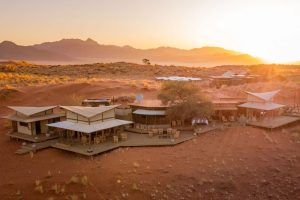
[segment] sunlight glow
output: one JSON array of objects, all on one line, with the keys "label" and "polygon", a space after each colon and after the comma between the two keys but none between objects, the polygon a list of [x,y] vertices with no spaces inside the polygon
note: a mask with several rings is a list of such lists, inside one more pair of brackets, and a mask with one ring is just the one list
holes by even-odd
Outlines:
[{"label": "sunlight glow", "polygon": [[23,45],[59,40],[63,38],[91,38],[102,44],[129,45],[138,48],[155,48],[161,46],[168,46],[187,49],[205,46],[216,46],[238,51],[261,58],[269,62],[286,63],[300,60],[300,28],[298,24],[300,20],[300,0],[294,0],[185,0],[154,0],[150,1],[130,0],[113,0],[109,1],[103,0],[92,0],[88,3],[83,0],[46,0],[42,1],[30,0],[25,1],[13,0],[2,0],[0,11],[0,26],[4,28],[0,32],[0,40],[10,40]]}]

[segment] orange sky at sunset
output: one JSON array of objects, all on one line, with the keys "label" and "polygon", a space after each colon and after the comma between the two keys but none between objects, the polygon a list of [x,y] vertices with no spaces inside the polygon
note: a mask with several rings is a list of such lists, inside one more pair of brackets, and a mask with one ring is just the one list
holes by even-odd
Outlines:
[{"label": "orange sky at sunset", "polygon": [[286,63],[300,60],[300,27],[298,23],[300,19],[300,1],[292,0],[187,0],[154,0],[150,1],[138,0],[91,0],[87,1],[81,0],[28,0],[24,1],[16,0],[0,0],[0,28],[0,41],[9,40],[24,45],[29,45],[49,41],[59,40],[63,38],[91,38],[103,44],[128,45],[138,48],[153,48],[161,46],[169,46],[187,49],[205,46],[218,46],[247,53],[264,59],[268,62]]}]

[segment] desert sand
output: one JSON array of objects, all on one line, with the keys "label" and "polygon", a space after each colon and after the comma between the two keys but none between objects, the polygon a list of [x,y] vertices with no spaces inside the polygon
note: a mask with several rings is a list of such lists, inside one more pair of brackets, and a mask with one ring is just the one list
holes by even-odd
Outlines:
[{"label": "desert sand", "polygon": [[[1,199],[159,199],[299,199],[300,189],[300,158],[299,137],[292,136],[289,131],[278,131],[268,132],[264,130],[250,127],[230,127],[201,135],[195,139],[173,147],[122,148],[92,158],[88,158],[55,149],[45,149],[34,154],[21,156],[13,153],[20,147],[21,142],[11,141],[4,135],[8,130],[8,123],[1,119],[0,138],[0,163],[0,193]],[[139,93],[143,93],[145,99],[155,99],[158,91],[157,85],[149,80],[149,87],[145,88],[141,85],[132,87],[132,84],[116,80],[109,80],[100,82],[84,83],[74,83],[19,87],[17,95],[12,94],[6,99],[1,101],[1,116],[12,112],[3,106],[8,105],[41,105],[78,104],[82,98],[90,97],[127,95]],[[277,83],[260,84],[253,84],[258,88],[262,87],[275,88]],[[64,193],[56,194],[54,188],[56,184],[64,188]],[[43,188],[43,194],[35,190],[38,179]],[[228,87],[223,89],[224,95],[228,95],[233,88]],[[300,126],[291,128],[297,130]],[[210,91],[216,89],[206,89]]]}]

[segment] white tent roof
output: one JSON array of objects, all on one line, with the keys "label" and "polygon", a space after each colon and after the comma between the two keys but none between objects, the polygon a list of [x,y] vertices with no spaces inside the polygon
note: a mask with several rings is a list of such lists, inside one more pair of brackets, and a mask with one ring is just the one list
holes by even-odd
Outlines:
[{"label": "white tent roof", "polygon": [[167,76],[169,77],[156,77],[157,80],[161,80],[172,81],[198,81],[202,80],[201,78],[189,77],[172,76],[171,76]]},{"label": "white tent roof", "polygon": [[162,110],[148,110],[142,109],[138,109],[134,111],[133,114],[144,115],[166,115],[166,112]]},{"label": "white tent roof", "polygon": [[90,118],[94,116],[110,110],[115,108],[119,106],[120,105],[112,105],[110,106],[93,107],[75,106],[59,106],[62,108],[78,114],[87,118]]},{"label": "white tent roof", "polygon": [[262,93],[258,93],[248,92],[246,90],[246,93],[254,96],[263,100],[268,101],[272,99],[280,90],[275,90],[277,91],[266,92]]},{"label": "white tent roof", "polygon": [[58,106],[53,106],[37,107],[26,107],[12,106],[8,106],[8,108],[9,108],[24,115],[29,116],[42,112],[52,109],[57,107]]},{"label": "white tent roof", "polygon": [[74,122],[68,121],[64,121],[55,123],[47,124],[47,126],[52,127],[64,129],[81,132],[86,133],[90,133],[94,132],[111,128],[119,126],[134,123],[130,121],[115,119],[111,119],[113,120],[109,120],[102,122],[91,124],[76,123]]},{"label": "white tent roof", "polygon": [[236,74],[231,71],[228,71],[222,74],[223,77],[231,77],[235,75]]},{"label": "white tent roof", "polygon": [[250,108],[260,110],[266,110],[266,111],[278,109],[284,107],[285,105],[275,103],[271,102],[262,103],[252,102],[247,102],[245,103],[237,106],[245,108]]}]

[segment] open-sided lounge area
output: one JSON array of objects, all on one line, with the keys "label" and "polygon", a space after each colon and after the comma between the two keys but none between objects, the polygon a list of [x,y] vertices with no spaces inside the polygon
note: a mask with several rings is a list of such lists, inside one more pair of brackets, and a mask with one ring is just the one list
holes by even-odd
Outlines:
[{"label": "open-sided lounge area", "polygon": [[119,135],[126,139],[126,135],[121,132],[124,130],[124,126],[133,123],[130,121],[116,119],[114,110],[118,105],[112,106],[93,107],[71,106],[62,106],[60,107],[66,111],[66,121],[59,122],[47,124],[47,126],[54,128],[59,136],[60,143],[63,143],[67,146],[73,144],[82,145],[82,146],[86,145],[99,144],[103,143],[111,138],[114,140],[118,140]]}]

